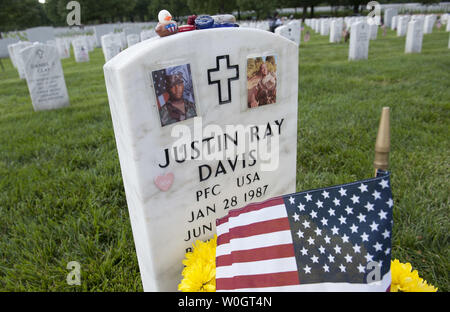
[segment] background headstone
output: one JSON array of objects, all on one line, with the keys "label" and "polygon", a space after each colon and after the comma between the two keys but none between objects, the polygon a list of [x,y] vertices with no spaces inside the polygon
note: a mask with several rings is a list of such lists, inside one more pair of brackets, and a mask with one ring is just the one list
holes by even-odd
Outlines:
[{"label": "background headstone", "polygon": [[56,46],[38,43],[33,44],[33,45],[21,50],[20,57],[23,61],[26,79],[32,102],[33,107],[35,111],[60,108],[69,105],[69,100],[63,72],[58,52]]},{"label": "background headstone", "polygon": [[366,59],[368,58],[369,42],[369,25],[365,22],[359,22],[352,24],[350,36],[349,55],[349,60],[355,60]]},{"label": "background headstone", "polygon": [[330,31],[330,20],[328,19],[322,19],[320,29],[320,35],[324,36],[328,36]]},{"label": "background headstone", "polygon": [[436,20],[436,15],[430,14],[432,15],[426,15],[424,21],[424,25],[423,23],[424,28],[423,30],[424,34],[431,34],[433,29],[434,24]]},{"label": "background headstone", "polygon": [[73,39],[72,44],[74,52],[75,61],[78,62],[89,62],[89,53],[86,39],[84,38],[78,38],[74,40]]},{"label": "background headstone", "polygon": [[61,59],[69,58],[70,56],[70,42],[62,38],[56,38],[56,45],[59,55]]},{"label": "background headstone", "polygon": [[409,20],[409,16],[401,16],[398,18],[397,25],[397,36],[405,36],[406,34]]},{"label": "background headstone", "polygon": [[135,44],[139,43],[139,35],[135,34],[130,34],[128,35],[127,36],[127,43],[128,47],[129,47]]},{"label": "background headstone", "polygon": [[373,24],[369,24],[370,29],[369,31],[370,33],[369,37],[370,35],[370,40],[376,40],[378,31],[378,25],[375,23],[371,23]]},{"label": "background headstone", "polygon": [[121,39],[119,35],[110,33],[112,34],[108,34],[101,37],[101,44],[103,53],[105,58],[105,62],[107,62],[108,61],[121,52]]},{"label": "background headstone", "polygon": [[12,53],[15,61],[16,67],[18,71],[20,79],[25,79],[25,73],[23,60],[20,56],[20,51],[25,48],[32,45],[32,43],[30,42],[23,41],[12,45],[11,50],[12,48]]},{"label": "background headstone", "polygon": [[[298,45],[270,32],[246,28],[223,28],[180,33],[172,36],[145,41],[124,51],[105,64],[104,69],[109,101],[130,217],[143,284],[146,291],[175,291],[181,279],[182,260],[194,241],[211,238],[215,232],[215,219],[224,216],[230,209],[295,191],[296,164],[298,80]],[[253,152],[246,149],[244,142],[237,138],[245,129],[252,131],[251,141],[265,146],[279,134],[279,150],[272,144],[275,154],[279,153],[279,166],[265,172],[261,166],[264,162]],[[176,86],[184,86],[182,98],[191,115],[183,117],[166,114],[165,105],[169,105]],[[172,131],[183,129],[193,135],[185,147],[193,152],[190,157],[183,153],[183,145],[178,146],[177,153],[173,150],[177,137],[172,137]],[[238,157],[240,152],[226,160],[211,159],[212,151],[231,152],[236,145],[246,150]],[[258,96],[259,106],[252,106],[254,86],[263,82],[267,92]],[[237,130],[225,129],[226,125],[243,127]],[[195,149],[204,151],[200,160]],[[174,117],[181,121],[169,123]],[[221,128],[228,135],[220,135]],[[184,49],[194,45],[197,49]]]},{"label": "background headstone", "polygon": [[391,27],[392,21],[393,16],[397,15],[398,10],[394,8],[387,8],[389,9],[385,9],[384,16],[384,23],[387,27]]},{"label": "background headstone", "polygon": [[343,24],[343,20],[339,19],[336,19],[332,21],[330,25],[330,36],[329,41],[332,43],[337,43],[341,41],[342,37]]},{"label": "background headstone", "polygon": [[413,20],[408,23],[408,26],[405,45],[405,53],[420,53],[422,48],[423,32],[423,27],[421,21],[417,20]]},{"label": "background headstone", "polygon": [[44,43],[48,40],[53,40],[55,39],[54,32],[54,28],[50,26],[39,26],[41,27],[36,27],[27,29],[26,32],[28,41],[33,42],[40,42]]}]

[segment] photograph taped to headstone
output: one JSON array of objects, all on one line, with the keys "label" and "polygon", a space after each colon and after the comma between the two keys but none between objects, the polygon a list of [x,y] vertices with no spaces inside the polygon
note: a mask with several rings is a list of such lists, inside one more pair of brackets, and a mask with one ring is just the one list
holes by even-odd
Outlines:
[{"label": "photograph taped to headstone", "polygon": [[162,127],[176,122],[192,118],[197,116],[197,110],[195,104],[195,99],[194,95],[192,77],[189,63],[182,65],[170,67],[152,72],[152,77]]},{"label": "photograph taped to headstone", "polygon": [[249,58],[247,60],[247,86],[248,108],[252,108],[269,104],[276,103],[277,72],[277,59],[276,55],[271,55],[269,56],[265,56]]}]

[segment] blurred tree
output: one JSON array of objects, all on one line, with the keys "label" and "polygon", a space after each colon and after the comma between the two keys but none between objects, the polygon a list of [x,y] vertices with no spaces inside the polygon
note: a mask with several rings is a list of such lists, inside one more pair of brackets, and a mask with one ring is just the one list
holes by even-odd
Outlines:
[{"label": "blurred tree", "polygon": [[137,0],[137,1],[132,13],[134,17],[139,19],[139,21],[148,21],[150,18],[148,10],[148,8],[149,4],[150,6],[151,0]]},{"label": "blurred tree", "polygon": [[366,4],[370,1],[364,0],[348,0],[347,3],[353,7],[353,13],[359,13],[359,9],[362,4]]},{"label": "blurred tree", "polygon": [[179,19],[179,17],[184,16],[190,15],[191,11],[188,6],[189,1],[185,0],[151,0],[151,1],[148,7],[148,13],[150,17],[150,20],[157,20],[157,17],[160,10],[165,9],[169,11],[175,19]]},{"label": "blurred tree", "polygon": [[237,10],[238,6],[235,0],[210,0],[206,1],[202,0],[187,0],[188,6],[192,13],[193,14],[209,14],[213,15],[217,14],[232,13],[232,11]]},{"label": "blurred tree", "polygon": [[44,25],[48,25],[50,21],[48,20],[44,10],[43,5],[36,0],[0,0],[0,32],[5,32],[15,30],[25,29],[26,28]]},{"label": "blurred tree", "polygon": [[237,0],[237,4],[241,10],[255,11],[256,15],[256,19],[265,18],[270,15],[275,11],[277,4],[275,1],[271,0]]}]

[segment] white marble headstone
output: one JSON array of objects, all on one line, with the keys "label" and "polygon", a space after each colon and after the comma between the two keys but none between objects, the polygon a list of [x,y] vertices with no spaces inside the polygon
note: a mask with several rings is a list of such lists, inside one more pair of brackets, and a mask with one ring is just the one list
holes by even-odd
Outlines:
[{"label": "white marble headstone", "polygon": [[140,36],[141,41],[143,41],[151,38],[157,36],[157,35],[154,30],[155,29],[150,29],[152,30],[145,30],[141,31]]},{"label": "white marble headstone", "polygon": [[20,51],[25,48],[32,45],[32,42],[22,41],[12,45],[11,50],[12,48],[12,53],[14,57],[15,62],[19,75],[20,79],[25,79],[25,73],[23,61],[21,57],[20,56]]},{"label": "white marble headstone", "polygon": [[342,37],[343,24],[343,20],[339,19],[336,19],[332,21],[330,25],[330,33],[329,42],[332,43],[337,43],[341,41]]},{"label": "white marble headstone", "polygon": [[328,19],[323,19],[321,20],[320,31],[320,35],[324,36],[328,36],[330,31],[330,20]]},{"label": "white marble headstone", "polygon": [[430,14],[432,15],[426,15],[425,17],[423,26],[424,28],[423,30],[424,34],[431,34],[433,29],[434,24],[436,20],[436,15]]},{"label": "white marble headstone", "polygon": [[56,38],[56,45],[59,55],[61,59],[65,59],[70,57],[70,42],[67,40],[63,38]]},{"label": "white marble headstone", "polygon": [[20,57],[23,61],[26,79],[32,102],[33,107],[35,111],[60,108],[69,105],[69,99],[65,82],[62,66],[56,46],[38,43],[36,43],[20,51]]},{"label": "white marble headstone", "polygon": [[283,25],[278,27],[275,30],[275,34],[279,35],[288,39],[294,42],[298,45],[299,45],[300,37],[300,31],[295,29],[297,28],[291,25]]},{"label": "white marble headstone", "polygon": [[368,58],[369,44],[369,25],[365,22],[357,22],[353,24],[352,23],[350,36],[349,55],[349,60],[353,60],[366,59]]},{"label": "white marble headstone", "polygon": [[105,58],[105,62],[109,61],[112,58],[121,52],[121,39],[119,35],[118,34],[114,34],[110,33],[112,34],[103,35],[101,38],[101,44],[103,53]]},{"label": "white marble headstone", "polygon": [[397,25],[397,36],[405,36],[406,34],[409,20],[409,16],[401,16],[398,18]]},{"label": "white marble headstone", "polygon": [[89,52],[87,42],[88,41],[84,38],[78,38],[74,40],[73,39],[72,44],[74,52],[75,61],[78,62],[89,62]]},{"label": "white marble headstone", "polygon": [[13,45],[17,43],[12,43],[7,46],[9,57],[12,63],[13,67],[15,67],[17,70],[17,66],[14,53],[13,49]]},{"label": "white marble headstone", "polygon": [[396,15],[397,15],[397,9],[393,8],[387,8],[389,9],[385,9],[384,16],[384,23],[386,26],[387,27],[391,27],[392,22],[392,18]]},{"label": "white marble headstone", "polygon": [[139,35],[135,34],[131,34],[127,35],[127,43],[128,47],[129,47],[135,44],[139,43],[140,39]]},{"label": "white marble headstone", "polygon": [[413,20],[408,23],[408,27],[406,36],[405,49],[405,53],[420,53],[422,48],[423,34],[423,28],[422,24],[420,20]]},{"label": "white marble headstone", "polygon": [[397,15],[396,15],[392,17],[391,26],[391,30],[396,30],[399,16]]},{"label": "white marble headstone", "polygon": [[373,23],[369,24],[370,28],[370,40],[376,40],[378,31],[378,25],[376,23]]},{"label": "white marble headstone", "polygon": [[[298,78],[298,45],[270,32],[248,28],[220,28],[192,31],[144,41],[125,50],[104,65],[105,78],[120,163],[143,285],[145,291],[176,291],[181,278],[183,256],[196,240],[210,239],[215,233],[215,219],[225,215],[229,210],[295,191],[296,165]],[[266,169],[257,149],[248,149],[241,136],[250,133],[250,141],[266,147],[272,140],[279,138],[278,149],[274,140],[271,144],[275,156],[279,155],[278,166]],[[179,146],[181,133],[189,138]],[[185,113],[173,107],[177,101]],[[231,153],[224,160],[224,152]],[[243,148],[237,153],[233,148]]]}]

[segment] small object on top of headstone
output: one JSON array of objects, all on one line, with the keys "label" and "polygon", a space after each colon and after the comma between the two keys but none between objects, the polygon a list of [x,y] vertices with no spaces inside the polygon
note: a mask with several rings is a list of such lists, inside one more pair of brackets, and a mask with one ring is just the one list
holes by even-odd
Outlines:
[{"label": "small object on top of headstone", "polygon": [[189,25],[189,24],[187,25],[183,25],[178,27],[178,32],[183,32],[195,30],[197,28],[193,25]]},{"label": "small object on top of headstone", "polygon": [[172,20],[172,17],[170,13],[166,10],[161,10],[158,15],[158,21],[159,21],[156,27],[155,32],[161,37],[169,36],[178,32],[178,28],[176,22]]},{"label": "small object on top of headstone", "polygon": [[212,28],[214,24],[214,20],[211,16],[207,15],[200,15],[202,16],[198,16],[195,20],[195,24],[198,30],[199,29],[205,29]]},{"label": "small object on top of headstone", "polygon": [[188,17],[187,23],[188,25],[192,25],[195,26],[195,20],[197,17],[197,15],[192,15]]},{"label": "small object on top of headstone", "polygon": [[235,19],[234,15],[228,14],[224,14],[222,15],[213,15],[212,17],[214,21],[215,24],[235,24],[236,22],[236,17]]}]

